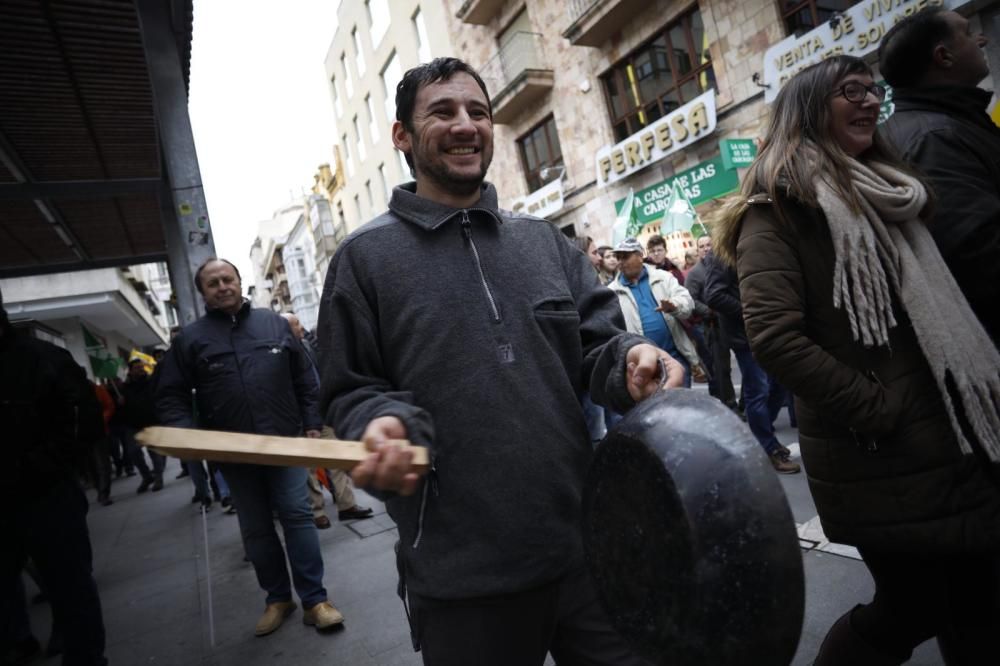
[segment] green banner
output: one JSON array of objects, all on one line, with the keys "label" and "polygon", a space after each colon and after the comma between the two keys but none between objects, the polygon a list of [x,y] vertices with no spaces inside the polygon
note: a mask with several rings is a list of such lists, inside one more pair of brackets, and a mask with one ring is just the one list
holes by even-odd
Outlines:
[{"label": "green banner", "polygon": [[94,334],[81,324],[84,340],[85,349],[89,359],[94,376],[99,379],[104,378],[110,379],[116,377],[122,365],[121,360],[115,357],[108,351],[104,342],[100,337]]},{"label": "green banner", "polygon": [[723,165],[726,170],[731,170],[749,166],[755,158],[757,153],[757,147],[753,139],[722,139],[719,143]]},{"label": "green banner", "polygon": [[[634,196],[634,213],[643,224],[661,219],[669,204],[672,190],[675,185],[679,186],[691,204],[695,206],[734,191],[740,186],[737,171],[724,169],[721,156],[717,156],[690,169],[678,173],[655,185],[636,192]],[[620,215],[628,196],[615,202],[616,215]]]}]

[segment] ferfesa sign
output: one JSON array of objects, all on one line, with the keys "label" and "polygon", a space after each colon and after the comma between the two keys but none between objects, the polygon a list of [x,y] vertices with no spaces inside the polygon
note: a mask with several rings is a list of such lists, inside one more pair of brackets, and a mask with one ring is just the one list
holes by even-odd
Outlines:
[{"label": "ferfesa sign", "polygon": [[712,133],[716,126],[715,90],[709,90],[693,100],[613,146],[606,146],[596,153],[597,182],[601,187],[606,186],[642,169]]},{"label": "ferfesa sign", "polygon": [[769,86],[765,90],[765,101],[772,102],[786,81],[799,71],[825,58],[837,55],[851,55],[860,57],[877,49],[882,38],[894,24],[903,18],[928,8],[942,6],[950,10],[968,0],[866,0],[843,11],[839,20],[830,20],[798,38],[792,35],[768,49],[764,56],[764,82]]}]

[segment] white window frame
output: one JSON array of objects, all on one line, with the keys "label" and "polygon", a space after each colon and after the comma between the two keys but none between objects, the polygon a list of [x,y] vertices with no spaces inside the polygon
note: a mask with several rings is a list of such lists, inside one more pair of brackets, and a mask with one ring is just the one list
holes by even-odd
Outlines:
[{"label": "white window frame", "polygon": [[347,167],[348,176],[354,176],[354,166],[352,158],[352,153],[349,147],[349,135],[345,132],[342,137],[342,140],[344,148],[344,160]]},{"label": "white window frame", "polygon": [[369,135],[373,146],[379,141],[380,137],[377,120],[374,113],[373,105],[370,92],[365,98],[365,104],[368,122]]},{"label": "white window frame", "polygon": [[366,68],[360,34],[358,29],[356,26],[352,31],[352,40],[354,45],[356,66],[359,78],[363,76]]},{"label": "white window frame", "polygon": [[390,125],[395,121],[395,98],[396,86],[399,81],[395,81],[390,84],[385,77],[394,63],[393,74],[398,73],[401,80],[402,72],[398,54],[394,50],[387,59],[380,72],[380,77],[382,81],[385,95],[385,100],[384,105],[387,118]]},{"label": "white window frame", "polygon": [[391,198],[391,192],[389,185],[388,177],[385,163],[384,162],[379,165],[378,171],[382,187],[386,206]]},{"label": "white window frame", "polygon": [[345,82],[345,89],[347,94],[348,102],[353,96],[354,92],[352,78],[350,74],[346,56],[346,52],[341,54],[340,59]]},{"label": "white window frame", "polygon": [[364,138],[363,138],[358,120],[358,116],[356,115],[352,118],[352,123],[357,140],[359,166],[364,164],[367,157]]},{"label": "white window frame", "polygon": [[429,62],[432,58],[429,40],[423,13],[420,7],[418,6],[411,18],[416,36],[416,40],[418,48],[418,57],[421,63]]}]

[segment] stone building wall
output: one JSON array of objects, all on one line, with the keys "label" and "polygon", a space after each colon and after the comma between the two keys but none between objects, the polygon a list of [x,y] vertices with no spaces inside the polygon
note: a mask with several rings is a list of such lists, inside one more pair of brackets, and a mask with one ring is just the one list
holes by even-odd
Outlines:
[{"label": "stone building wall", "polygon": [[[633,0],[608,0],[596,2],[601,12],[617,5],[628,5],[631,17],[596,46],[573,45],[564,34],[570,26],[572,7],[592,4],[586,0],[505,0],[491,15],[486,25],[475,25],[463,20],[469,7],[479,5],[481,0],[443,0],[451,41],[457,55],[482,71],[493,71],[500,47],[498,37],[526,9],[530,30],[540,35],[541,64],[551,78],[551,89],[501,124],[495,124],[495,157],[488,177],[498,188],[502,206],[509,208],[530,192],[516,141],[552,113],[555,120],[565,166],[562,208],[545,216],[571,235],[589,235],[599,242],[611,241],[616,201],[655,184],[720,155],[720,138],[757,139],[764,130],[769,106],[764,101],[764,87],[753,79],[764,74],[764,52],[787,37],[776,0],[651,0],[644,3]],[[713,133],[610,185],[602,186],[597,178],[596,155],[601,148],[616,143],[601,77],[669,24],[696,6],[703,20],[716,82],[717,123]],[[905,10],[904,5],[926,3],[930,0],[898,0],[896,12]],[[705,201],[696,207],[700,214],[712,208],[716,201]],[[494,5],[494,0],[485,0],[482,5]]]},{"label": "stone building wall", "polygon": [[[488,178],[497,186],[503,206],[510,207],[515,200],[529,194],[516,141],[551,114],[555,120],[565,165],[564,208],[548,217],[568,233],[591,236],[600,242],[610,241],[616,202],[626,196],[630,188],[636,192],[718,154],[720,137],[757,137],[764,112],[762,89],[751,80],[754,73],[760,71],[764,50],[784,37],[774,0],[701,0],[697,3],[660,0],[644,3],[642,9],[598,47],[576,46],[563,36],[571,21],[565,0],[507,0],[487,25],[472,25],[457,18],[464,0],[446,0],[449,28],[456,55],[481,69],[498,56],[498,35],[525,9],[533,32],[541,34],[542,63],[553,72],[552,90],[504,125],[495,125],[495,158]],[[714,133],[607,188],[597,183],[595,156],[600,148],[616,143],[601,76],[696,4],[701,12],[717,82],[717,126]]]}]

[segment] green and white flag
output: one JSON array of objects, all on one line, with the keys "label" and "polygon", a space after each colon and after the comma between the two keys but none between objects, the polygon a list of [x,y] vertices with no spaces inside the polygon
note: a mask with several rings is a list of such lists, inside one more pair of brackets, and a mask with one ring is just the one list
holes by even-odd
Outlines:
[{"label": "green and white flag", "polygon": [[661,223],[660,233],[666,237],[669,233],[690,231],[693,237],[697,238],[707,233],[705,226],[699,219],[695,210],[682,187],[675,185],[672,189]]},{"label": "green and white flag", "polygon": [[109,379],[116,377],[121,366],[121,361],[110,353],[102,339],[91,332],[81,324],[86,352],[88,356],[94,376],[100,379],[104,378]]},{"label": "green and white flag", "polygon": [[644,224],[639,218],[638,209],[635,198],[633,189],[631,187],[629,192],[621,207],[618,212],[617,217],[612,230],[612,245],[616,246],[626,238],[635,238],[639,233]]}]

